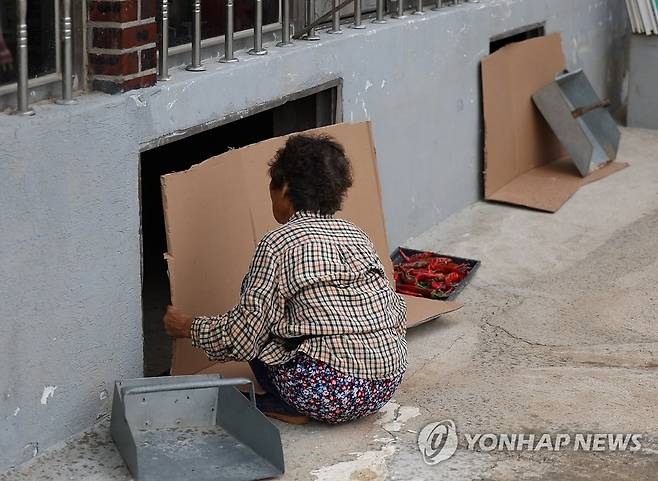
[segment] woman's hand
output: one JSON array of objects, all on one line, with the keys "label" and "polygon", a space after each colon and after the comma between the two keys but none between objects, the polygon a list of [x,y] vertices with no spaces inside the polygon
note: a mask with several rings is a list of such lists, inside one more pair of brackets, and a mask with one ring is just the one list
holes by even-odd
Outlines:
[{"label": "woman's hand", "polygon": [[194,318],[190,316],[186,315],[176,308],[170,305],[167,308],[163,321],[166,333],[171,337],[176,338],[191,338],[191,328]]}]

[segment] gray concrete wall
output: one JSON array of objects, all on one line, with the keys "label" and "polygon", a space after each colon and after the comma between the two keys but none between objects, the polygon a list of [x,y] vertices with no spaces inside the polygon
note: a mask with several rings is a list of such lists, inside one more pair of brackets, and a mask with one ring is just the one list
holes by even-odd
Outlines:
[{"label": "gray concrete wall", "polygon": [[616,109],[621,107],[620,95],[625,63],[626,19],[622,2],[615,0],[489,0],[369,27],[363,32],[348,30],[341,36],[322,35],[320,43],[299,43],[292,49],[271,48],[267,58],[242,56],[239,64],[227,66],[209,60],[207,73],[173,72],[173,80],[142,91],[115,96],[85,95],[78,106],[62,107],[46,103],[36,106],[36,118],[0,117],[0,310],[4,321],[0,347],[0,469],[24,462],[41,450],[86,427],[107,412],[113,380],[142,374],[138,154],[141,146],[158,138],[174,138],[184,131],[339,77],[343,78],[343,109],[345,121],[373,120],[390,246],[417,234],[479,198],[482,166],[479,60],[488,53],[489,37],[527,25],[545,21],[547,32],[561,31],[569,66],[583,66],[600,95],[612,98]]},{"label": "gray concrete wall", "polygon": [[630,46],[628,104],[628,126],[634,127],[658,129],[658,98],[656,94],[658,87],[658,36],[647,36],[643,34],[632,35]]}]

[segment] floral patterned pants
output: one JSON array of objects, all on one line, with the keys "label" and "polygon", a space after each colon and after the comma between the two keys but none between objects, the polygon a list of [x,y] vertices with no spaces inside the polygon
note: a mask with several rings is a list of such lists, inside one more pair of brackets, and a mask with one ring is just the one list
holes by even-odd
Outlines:
[{"label": "floral patterned pants", "polygon": [[375,413],[391,399],[402,379],[402,374],[391,379],[379,380],[371,380],[354,377],[341,372],[321,361],[312,358],[300,352],[292,360],[280,365],[269,366],[257,360],[250,363],[259,382],[266,391],[279,397],[282,402],[293,408],[299,413],[329,424],[335,424],[354,420]]}]

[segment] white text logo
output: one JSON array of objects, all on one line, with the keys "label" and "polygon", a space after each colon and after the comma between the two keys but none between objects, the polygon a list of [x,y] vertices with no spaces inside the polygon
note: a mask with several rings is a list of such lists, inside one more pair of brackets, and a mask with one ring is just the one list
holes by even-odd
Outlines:
[{"label": "white text logo", "polygon": [[[577,433],[573,434],[528,434],[524,433],[512,434],[487,434],[464,434],[462,443],[468,450],[485,452],[500,451],[563,451],[567,450],[599,452],[606,451],[627,451],[634,452],[641,449],[642,434],[612,434],[608,433],[590,434]],[[437,464],[448,459],[453,456],[459,443],[459,439],[454,422],[449,420],[427,424],[421,431],[418,437],[418,446],[426,463],[432,465]]]}]

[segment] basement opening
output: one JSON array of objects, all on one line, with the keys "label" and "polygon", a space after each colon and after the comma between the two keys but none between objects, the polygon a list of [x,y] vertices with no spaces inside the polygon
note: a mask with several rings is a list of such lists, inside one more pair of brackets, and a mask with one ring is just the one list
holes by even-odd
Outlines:
[{"label": "basement opening", "polygon": [[171,339],[165,334],[162,324],[162,319],[166,305],[170,303],[169,285],[164,254],[167,250],[160,182],[160,175],[188,169],[192,166],[229,150],[278,136],[333,124],[342,121],[341,102],[341,81],[337,80],[309,90],[301,92],[255,109],[247,117],[228,119],[211,128],[191,129],[186,137],[160,145],[163,141],[155,141],[154,146],[140,153],[140,185],[142,252],[142,303],[144,376],[168,375],[171,357]]},{"label": "basement opening", "polygon": [[533,38],[541,37],[545,35],[545,28],[544,24],[534,24],[536,25],[526,26],[506,32],[504,34],[490,38],[490,55],[503,47],[512,43],[519,42]]}]

